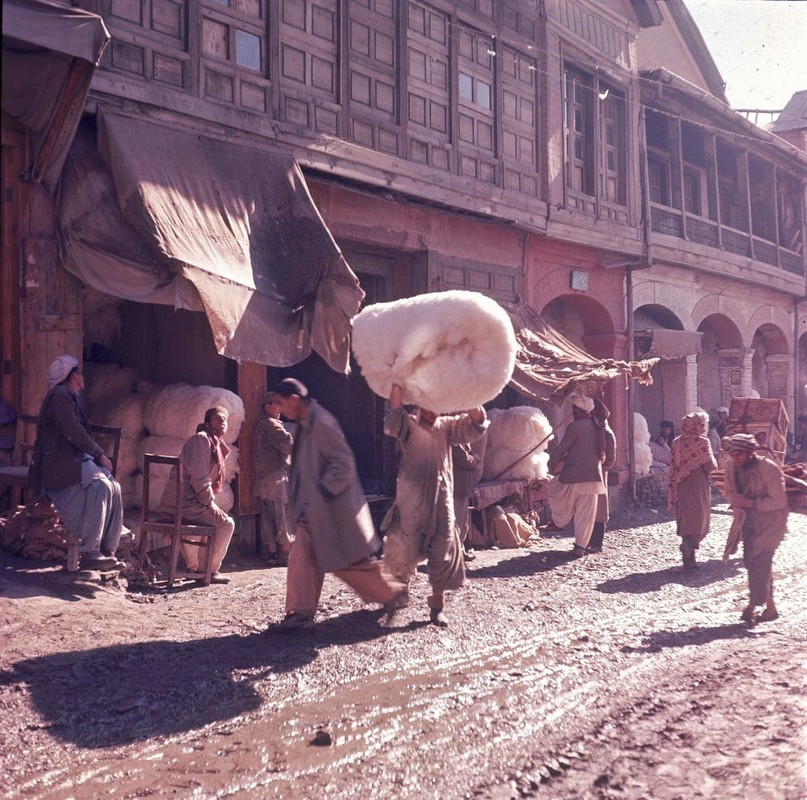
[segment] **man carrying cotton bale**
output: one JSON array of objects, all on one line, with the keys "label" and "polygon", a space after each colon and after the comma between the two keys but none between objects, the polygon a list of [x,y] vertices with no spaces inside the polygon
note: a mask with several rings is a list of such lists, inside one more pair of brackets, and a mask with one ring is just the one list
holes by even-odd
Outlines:
[{"label": "man carrying cotton bale", "polygon": [[62,354],[52,362],[47,371],[48,392],[43,400],[38,419],[37,433],[29,476],[29,484],[36,495],[42,492],[53,502],[66,526],[80,541],[80,567],[88,569],[113,570],[124,566],[115,557],[123,525],[123,512],[120,486],[111,475],[112,463],[92,437],[89,423],[80,405],[79,396],[84,389],[84,380],[75,357]]},{"label": "man carrying cotton bale", "polygon": [[287,527],[286,508],[288,497],[288,472],[293,441],[292,435],[284,426],[280,419],[280,404],[278,396],[272,391],[263,396],[264,417],[257,424],[254,435],[255,495],[260,498],[261,509],[259,527],[261,555],[266,562],[274,566],[287,566],[291,543]]},{"label": "man carrying cotton bale", "polygon": [[463,414],[440,416],[422,407],[410,414],[402,406],[403,388],[393,383],[389,400],[389,409],[384,422],[385,433],[397,440],[401,449],[395,499],[382,524],[382,530],[386,532],[384,547],[384,559],[394,575],[408,586],[419,562],[425,559],[433,594],[429,597],[430,622],[445,628],[448,622],[444,612],[444,592],[460,588],[464,581],[465,571],[462,543],[455,525],[451,445],[474,442],[484,435],[489,424],[484,408],[480,405]]},{"label": "man carrying cotton bale", "polygon": [[332,573],[349,585],[364,601],[382,603],[389,619],[396,609],[404,588],[392,575],[383,561],[373,557],[381,546],[373,526],[370,511],[359,480],[353,454],[335,417],[309,397],[307,387],[295,378],[285,378],[275,388],[281,415],[299,424],[294,443],[289,481],[289,501],[295,528],[288,564],[285,618],[280,624],[280,630],[292,631],[311,627],[318,606],[325,573]]},{"label": "man carrying cotton bale", "polygon": [[[227,579],[217,575],[227,551],[234,531],[234,520],[216,504],[216,495],[221,491],[225,478],[225,461],[230,450],[224,439],[228,429],[229,411],[222,406],[214,406],[206,411],[203,422],[198,425],[196,433],[186,441],[179,455],[181,478],[177,475],[176,468],[172,468],[171,474],[166,484],[158,510],[163,513],[172,514],[176,495],[176,480],[181,479],[181,518],[185,523],[215,526],[215,531],[212,546],[211,568],[213,573],[213,582],[226,583]],[[204,547],[194,543],[204,541],[201,537],[185,536],[181,547],[183,558],[190,571],[199,572],[203,563]]]}]

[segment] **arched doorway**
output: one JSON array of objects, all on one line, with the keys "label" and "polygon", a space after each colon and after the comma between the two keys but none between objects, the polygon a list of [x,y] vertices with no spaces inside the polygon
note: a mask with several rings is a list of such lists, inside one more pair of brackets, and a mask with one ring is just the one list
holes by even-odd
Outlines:
[{"label": "arched doorway", "polygon": [[752,342],[751,377],[751,388],[759,393],[760,397],[778,398],[786,402],[790,394],[790,377],[792,373],[792,363],[787,339],[779,327],[771,323],[767,323],[756,329]]},{"label": "arched doorway", "polygon": [[740,394],[744,351],[741,334],[736,324],[723,314],[711,314],[702,320],[698,328],[703,334],[700,353],[697,359],[698,370],[697,389],[698,405],[714,415],[719,406],[729,406],[731,397]]}]

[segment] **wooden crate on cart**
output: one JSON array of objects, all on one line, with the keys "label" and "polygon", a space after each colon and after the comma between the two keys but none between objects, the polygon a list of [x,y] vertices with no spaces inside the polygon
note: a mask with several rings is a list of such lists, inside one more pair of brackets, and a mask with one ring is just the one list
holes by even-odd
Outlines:
[{"label": "wooden crate on cart", "polygon": [[789,421],[783,402],[779,399],[734,397],[731,402],[726,429],[726,436],[738,433],[748,433],[754,435],[763,451],[767,451],[780,464],[784,463],[787,447],[786,439]]}]

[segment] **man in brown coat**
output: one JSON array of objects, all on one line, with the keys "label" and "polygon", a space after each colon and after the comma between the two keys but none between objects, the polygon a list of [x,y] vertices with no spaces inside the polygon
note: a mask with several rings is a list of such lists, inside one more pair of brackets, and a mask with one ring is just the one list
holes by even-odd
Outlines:
[{"label": "man in brown coat", "polygon": [[405,587],[394,578],[382,560],[374,557],[381,544],[375,532],[369,508],[359,480],[353,454],[335,417],[308,396],[308,389],[298,380],[286,377],[275,388],[282,416],[299,424],[294,443],[289,484],[289,502],[295,534],[289,557],[287,578],[286,615],[280,629],[289,630],[310,627],[317,609],[325,573],[332,573],[349,585],[366,602],[383,603],[389,618],[395,610]]},{"label": "man in brown coat", "polygon": [[80,566],[87,569],[112,570],[124,566],[114,557],[122,531],[123,512],[120,486],[111,475],[112,463],[92,437],[89,423],[80,405],[79,396],[84,389],[84,380],[75,357],[63,354],[52,361],[47,373],[49,390],[44,399],[39,413],[37,433],[29,476],[29,484],[35,493],[42,492],[53,502],[66,526],[80,541]]}]

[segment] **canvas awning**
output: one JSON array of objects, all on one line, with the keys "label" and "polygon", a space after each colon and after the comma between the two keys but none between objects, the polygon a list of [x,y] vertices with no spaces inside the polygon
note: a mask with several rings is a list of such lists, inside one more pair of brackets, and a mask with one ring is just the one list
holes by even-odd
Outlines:
[{"label": "canvas awning", "polygon": [[275,366],[292,366],[315,350],[336,371],[348,370],[350,322],[364,297],[357,278],[347,264],[311,198],[303,174],[291,155],[278,151],[265,151],[132,117],[103,112],[98,119],[97,147],[89,130],[80,132],[66,165],[60,193],[59,216],[67,268],[91,286],[107,294],[141,302],[161,303],[206,312],[218,352],[230,358]]},{"label": "canvas awning", "polygon": [[654,328],[645,330],[638,330],[633,333],[637,348],[646,357],[657,357],[667,360],[681,358],[688,355],[695,355],[701,352],[703,333],[698,331],[688,331],[660,328]]},{"label": "canvas awning", "polygon": [[[566,394],[576,385],[591,383],[596,384],[605,382],[621,375],[629,376],[642,384],[652,384],[651,368],[659,361],[655,358],[629,362],[610,359],[601,359],[586,353],[545,322],[535,310],[524,304],[502,304],[509,314],[515,331],[518,347],[514,372],[510,382],[512,387],[525,396],[536,398],[560,397]],[[587,393],[591,395],[591,387],[587,387]]]},{"label": "canvas awning", "polygon": [[33,149],[30,177],[54,189],[82,112],[92,76],[110,37],[101,17],[95,14],[44,0],[3,0],[2,11],[3,48],[2,53],[2,107],[4,112],[31,130]]}]

